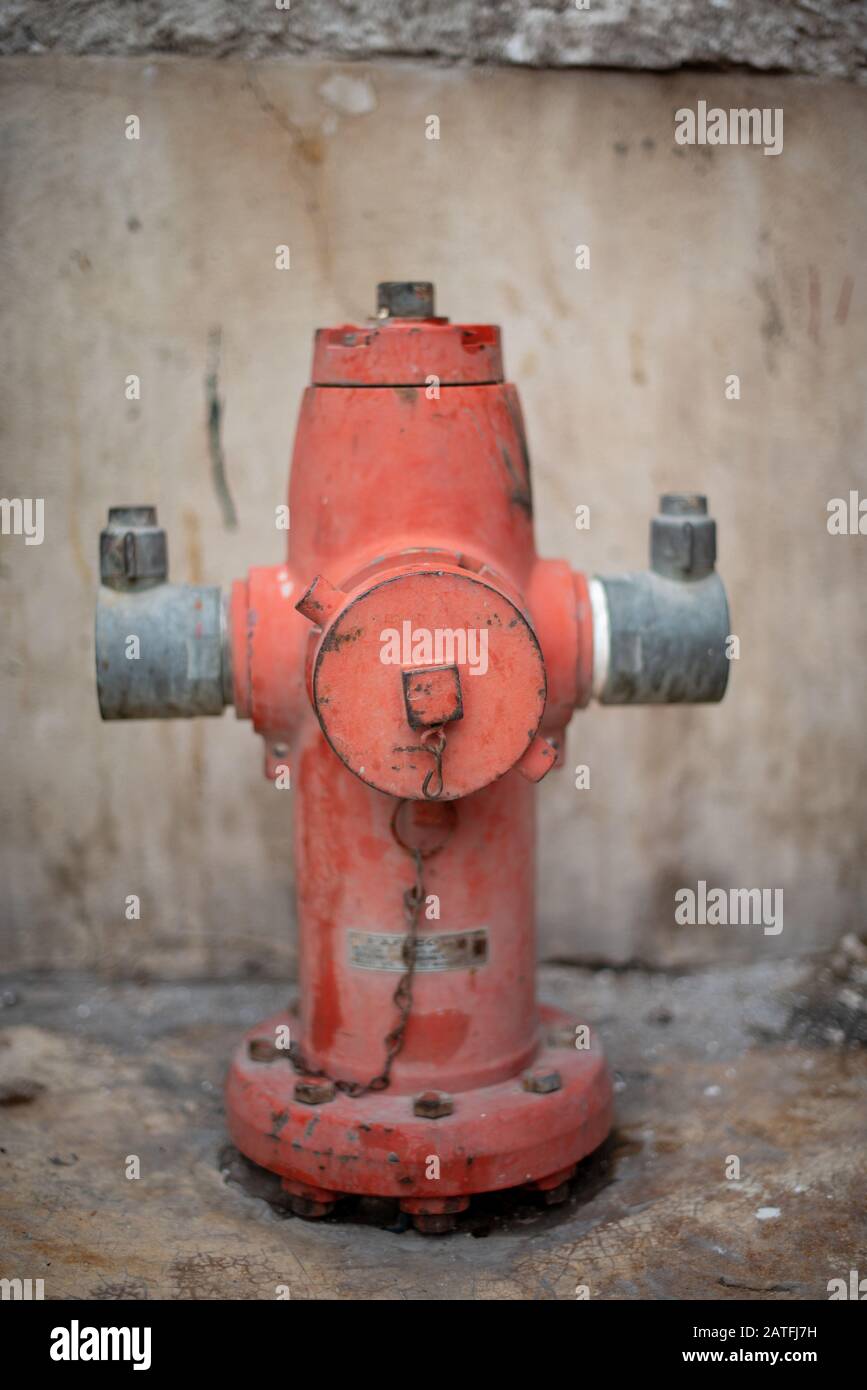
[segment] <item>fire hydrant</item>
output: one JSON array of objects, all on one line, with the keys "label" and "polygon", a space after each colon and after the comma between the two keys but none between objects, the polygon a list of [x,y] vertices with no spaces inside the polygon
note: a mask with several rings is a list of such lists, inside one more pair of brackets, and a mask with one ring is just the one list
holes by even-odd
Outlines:
[{"label": "fire hydrant", "polygon": [[715,527],[701,495],[667,494],[651,527],[651,569],[617,578],[589,578],[535,553],[528,451],[516,387],[504,382],[499,330],[436,317],[429,283],[380,284],[377,316],[366,324],[319,330],[296,437],[289,498],[290,540],[286,563],[251,569],[225,603],[219,589],[168,584],[166,540],[152,507],[115,507],[103,532],[96,646],[100,706],[104,719],[220,714],[228,703],[264,738],[266,775],[294,790],[300,1004],[252,1028],[231,1062],[226,1091],[230,1134],[246,1157],[280,1175],[298,1215],[323,1216],[344,1193],[395,1197],[421,1231],[449,1230],[472,1195],[522,1185],[561,1199],[578,1162],[604,1141],[612,1121],[612,1089],[598,1037],[585,1021],[535,1000],[534,784],[562,759],[567,722],[593,696],[605,704],[717,701],[727,686],[728,609],[715,566]]}]

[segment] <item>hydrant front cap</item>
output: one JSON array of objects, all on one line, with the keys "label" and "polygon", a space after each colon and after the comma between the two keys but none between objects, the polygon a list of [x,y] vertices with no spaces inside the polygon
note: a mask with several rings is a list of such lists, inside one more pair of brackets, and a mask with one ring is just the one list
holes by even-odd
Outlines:
[{"label": "hydrant front cap", "polygon": [[423,731],[442,725],[447,736],[442,760],[443,800],[468,795],[502,776],[521,759],[538,731],[545,705],[546,680],[540,647],[527,618],[501,590],[456,567],[416,568],[400,572],[357,590],[323,629],[313,661],[312,698],[322,728],[334,752],[363,782],[399,798],[419,798],[432,764]]}]

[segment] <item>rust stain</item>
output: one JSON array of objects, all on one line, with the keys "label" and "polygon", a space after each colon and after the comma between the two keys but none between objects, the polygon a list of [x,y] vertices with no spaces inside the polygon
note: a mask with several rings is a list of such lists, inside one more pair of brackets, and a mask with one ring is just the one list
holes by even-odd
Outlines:
[{"label": "rust stain", "polygon": [[835,313],[835,321],[841,326],[846,323],[851,305],[852,296],[854,288],[854,279],[853,275],[847,275],[843,280]]},{"label": "rust stain", "polygon": [[[299,881],[303,871],[307,909],[318,924],[319,955],[311,982],[313,1009],[312,1047],[318,1051],[329,1048],[342,1024],[342,1011],[340,1005],[335,937],[338,905],[341,894],[341,874],[323,826],[317,826],[311,817],[305,817],[302,829],[302,851]],[[305,750],[301,765],[301,775],[312,788],[324,777],[326,785],[328,760],[332,755],[325,740],[318,740]]]},{"label": "rust stain", "polygon": [[629,342],[630,348],[630,366],[631,380],[635,385],[642,386],[647,383],[647,376],[643,363],[643,342],[641,334],[637,331],[631,333]]},{"label": "rust stain", "polygon": [[228,484],[222,437],[222,424],[224,404],[219,394],[219,379],[221,348],[221,329],[218,325],[210,330],[208,335],[205,383],[207,436],[211,463],[211,477],[226,530],[237,529],[238,521],[236,508]]},{"label": "rust stain", "polygon": [[760,325],[760,331],[766,346],[766,359],[769,371],[775,372],[777,363],[777,347],[785,337],[785,329],[774,283],[770,278],[760,277],[755,282],[757,294],[764,308],[764,315]]},{"label": "rust stain", "polygon": [[280,1133],[288,1121],[289,1117],[289,1113],[286,1109],[272,1114],[272,1127],[270,1133],[270,1137],[276,1140],[279,1138]]},{"label": "rust stain", "polygon": [[322,644],[322,651],[340,650],[343,645],[357,641],[363,634],[363,628],[358,627],[342,631],[332,629],[328,634]]},{"label": "rust stain", "polygon": [[809,310],[808,333],[811,340],[818,345],[820,334],[821,297],[820,280],[818,270],[812,264],[808,270],[809,286],[808,290]]},{"label": "rust stain", "polygon": [[185,509],[182,514],[182,522],[185,538],[188,582],[193,585],[200,585],[203,581],[203,570],[200,523],[198,517],[192,509]]},{"label": "rust stain", "polygon": [[532,519],[533,512],[531,495],[527,486],[519,476],[506,446],[501,443],[501,454],[506,469],[513,484],[513,488],[509,499],[512,504],[516,505],[524,511],[528,517]]}]

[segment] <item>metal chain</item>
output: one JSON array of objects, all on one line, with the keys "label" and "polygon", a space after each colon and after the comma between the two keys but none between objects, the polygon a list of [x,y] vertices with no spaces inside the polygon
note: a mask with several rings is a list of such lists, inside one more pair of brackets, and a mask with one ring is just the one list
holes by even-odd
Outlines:
[{"label": "metal chain", "polygon": [[[403,945],[403,961],[405,968],[391,999],[398,1011],[398,1021],[384,1039],[385,1057],[382,1071],[365,1084],[341,1079],[331,1079],[336,1089],[353,1098],[388,1088],[393,1060],[402,1049],[412,1003],[412,989],[415,967],[418,922],[426,894],[423,878],[423,861],[421,851],[417,849],[409,852],[415,863],[415,882],[403,892],[404,915],[408,930]],[[296,1071],[303,1076],[327,1078],[327,1072],[311,1068],[307,1065],[297,1044],[292,1044],[289,1050],[289,1057]]]},{"label": "metal chain", "polygon": [[353,1095],[363,1094],[367,1091],[382,1091],[389,1087],[392,1063],[402,1048],[412,1005],[412,989],[416,960],[417,929],[422,906],[425,900],[425,889],[423,880],[422,855],[417,848],[412,854],[415,865],[415,882],[403,893],[404,915],[407,926],[407,932],[403,946],[403,962],[405,969],[391,999],[398,1011],[398,1021],[384,1039],[385,1059],[382,1071],[368,1082],[366,1086],[346,1092]]},{"label": "metal chain", "polygon": [[[423,858],[421,850],[402,846],[415,862],[415,882],[403,892],[403,909],[407,930],[402,949],[404,970],[391,999],[398,1012],[398,1021],[384,1038],[385,1057],[381,1072],[366,1083],[330,1078],[324,1070],[313,1069],[307,1065],[297,1043],[290,1046],[289,1057],[295,1070],[302,1076],[330,1079],[337,1090],[353,1098],[387,1089],[390,1084],[392,1063],[403,1047],[412,1004],[412,990],[416,961],[416,950],[419,919],[426,895],[423,877]],[[442,759],[447,737],[441,725],[426,731],[421,737],[421,749],[434,757],[435,765],[423,779],[422,794],[427,800],[438,800],[444,791]],[[436,777],[436,790],[431,790],[431,781]]]}]

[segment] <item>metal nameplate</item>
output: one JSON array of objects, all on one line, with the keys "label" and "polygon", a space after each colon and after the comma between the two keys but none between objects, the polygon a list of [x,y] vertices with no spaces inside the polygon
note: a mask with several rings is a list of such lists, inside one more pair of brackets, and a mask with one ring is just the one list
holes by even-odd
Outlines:
[{"label": "metal nameplate", "polygon": [[[416,939],[415,969],[417,973],[470,969],[486,964],[488,953],[488,933],[486,927],[463,932],[427,935],[419,935]],[[348,935],[349,964],[356,969],[401,972],[407,969],[403,954],[406,935],[349,930]]]}]

